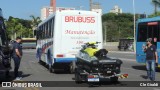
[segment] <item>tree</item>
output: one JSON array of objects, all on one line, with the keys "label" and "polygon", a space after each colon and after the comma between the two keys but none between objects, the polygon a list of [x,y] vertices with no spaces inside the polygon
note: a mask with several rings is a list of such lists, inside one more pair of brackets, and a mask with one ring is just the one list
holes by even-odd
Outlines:
[{"label": "tree", "polygon": [[154,10],[155,16],[157,14],[157,10],[160,5],[160,0],[152,0],[152,4],[154,5]]},{"label": "tree", "polygon": [[40,17],[36,17],[33,15],[29,16],[33,19],[31,20],[32,24],[31,26],[33,27],[37,27],[40,22],[41,22]]},{"label": "tree", "polygon": [[26,37],[30,37],[32,34],[31,20],[26,20],[12,17],[11,15],[8,20],[5,20],[5,21],[7,28],[7,32],[10,38],[11,37],[13,40],[14,38],[15,40],[16,36]]},{"label": "tree", "polygon": [[16,38],[16,34],[18,30],[17,27],[18,23],[18,19],[16,18],[14,18],[10,16],[7,23],[7,29],[10,36],[11,34],[12,39],[15,39]]},{"label": "tree", "polygon": [[155,13],[157,14],[154,13],[150,15],[148,15],[149,18],[156,17],[156,16],[160,16],[160,12]]},{"label": "tree", "polygon": [[32,18],[31,23],[32,23],[31,25],[33,32],[33,36],[34,34],[34,30],[39,26],[37,25],[41,22],[40,17],[36,17],[33,15],[29,16]]},{"label": "tree", "polygon": [[[104,26],[105,24],[107,32],[106,35],[107,33],[106,37],[107,35],[107,41],[117,41],[121,38],[124,38],[133,37],[134,33],[133,35],[133,14],[128,13],[116,14],[112,13],[109,13],[102,15],[102,21]],[[103,29],[104,31],[104,28]]]}]

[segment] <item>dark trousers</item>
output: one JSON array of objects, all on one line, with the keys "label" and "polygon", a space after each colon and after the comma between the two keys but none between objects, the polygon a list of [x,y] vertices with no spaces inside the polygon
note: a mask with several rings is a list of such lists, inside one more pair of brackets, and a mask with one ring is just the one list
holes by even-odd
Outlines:
[{"label": "dark trousers", "polygon": [[21,59],[19,57],[15,56],[13,56],[14,64],[15,65],[14,72],[15,77],[18,77],[18,70],[20,66],[20,63]]}]

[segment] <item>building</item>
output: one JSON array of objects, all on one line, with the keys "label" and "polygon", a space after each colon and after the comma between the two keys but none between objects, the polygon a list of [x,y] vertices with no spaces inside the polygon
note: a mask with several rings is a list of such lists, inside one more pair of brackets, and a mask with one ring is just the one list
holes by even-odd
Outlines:
[{"label": "building", "polygon": [[50,6],[43,7],[41,10],[41,20],[43,21],[44,20],[50,15],[56,11],[56,0],[50,0]]},{"label": "building", "polygon": [[50,0],[50,9],[53,9],[51,10],[49,11],[55,12],[56,10],[56,0]]},{"label": "building", "polygon": [[94,11],[100,13],[102,16],[102,9],[100,4],[98,3],[92,3],[91,7],[91,11]]},{"label": "building", "polygon": [[122,9],[117,6],[119,5],[115,5],[113,9],[110,10],[110,13],[116,13],[117,14],[122,13]]},{"label": "building", "polygon": [[41,19],[42,21],[46,19],[49,15],[49,7],[43,7],[41,10]]},{"label": "building", "polygon": [[75,10],[75,8],[71,8],[61,7],[56,7],[56,0],[50,0],[50,6],[43,7],[41,10],[41,19],[42,21],[46,19],[46,18],[52,14],[57,11],[68,10]]},{"label": "building", "polygon": [[41,19],[42,21],[45,20],[45,19],[56,11],[69,10],[75,10],[75,8],[71,8],[61,7],[56,7],[56,10],[54,11],[53,7],[43,7],[41,10]]},{"label": "building", "polygon": [[58,7],[57,6],[56,11],[69,10],[75,10],[75,8],[71,8],[63,7]]}]

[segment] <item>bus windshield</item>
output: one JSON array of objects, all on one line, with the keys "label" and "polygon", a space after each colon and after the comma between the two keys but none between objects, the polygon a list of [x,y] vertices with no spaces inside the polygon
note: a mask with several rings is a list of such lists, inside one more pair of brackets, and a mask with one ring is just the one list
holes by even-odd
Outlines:
[{"label": "bus windshield", "polygon": [[160,30],[159,23],[160,22],[146,22],[144,23],[139,23],[138,26],[138,33],[137,42],[144,42],[148,39],[146,38],[151,38],[155,40],[156,37],[156,42],[159,41],[160,41],[160,33],[159,28]]}]

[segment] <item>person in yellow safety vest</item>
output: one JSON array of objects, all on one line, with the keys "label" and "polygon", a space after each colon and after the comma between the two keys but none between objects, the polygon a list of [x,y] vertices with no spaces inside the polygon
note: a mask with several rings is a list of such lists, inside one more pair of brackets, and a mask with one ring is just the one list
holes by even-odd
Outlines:
[{"label": "person in yellow safety vest", "polygon": [[86,49],[83,51],[85,52],[91,57],[93,57],[96,51],[97,53],[98,50],[95,45],[97,43],[95,42],[90,42],[86,44],[88,44],[88,45]]}]

